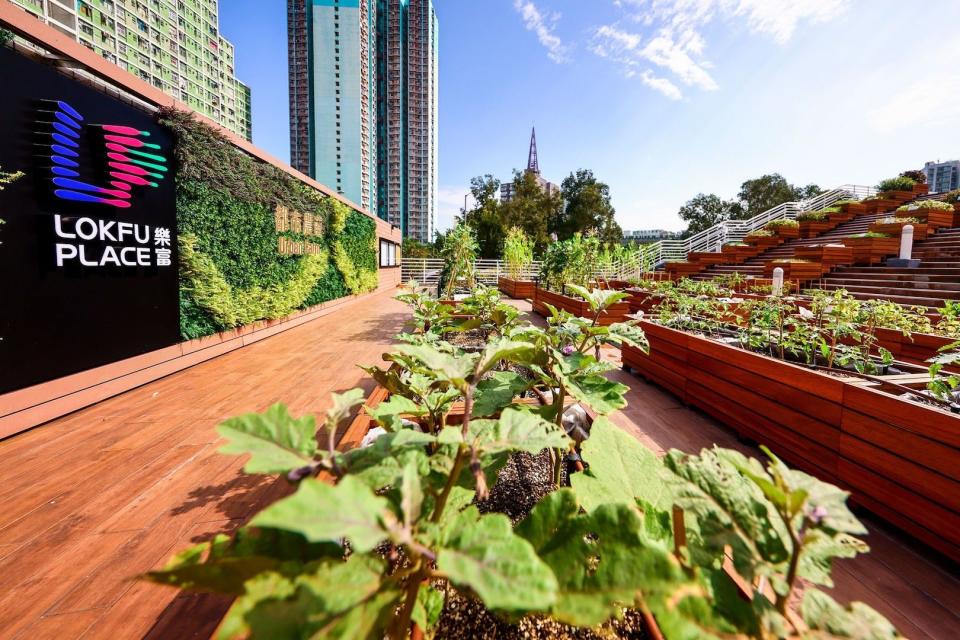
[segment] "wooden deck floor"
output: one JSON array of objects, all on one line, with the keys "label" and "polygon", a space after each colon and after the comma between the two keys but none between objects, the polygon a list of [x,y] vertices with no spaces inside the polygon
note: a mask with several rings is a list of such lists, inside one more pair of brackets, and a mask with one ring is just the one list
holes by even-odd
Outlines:
[{"label": "wooden deck floor", "polygon": [[[241,461],[214,453],[219,445],[213,428],[221,419],[283,401],[297,414],[324,410],[330,392],[372,385],[355,363],[376,363],[408,315],[400,305],[382,294],[256,344],[134,390],[0,443],[0,483],[3,498],[0,513],[0,639],[80,638],[207,638],[229,603],[218,598],[177,594],[174,590],[130,579],[164,562],[173,551],[218,532],[231,531],[285,486],[240,474]],[[872,555],[844,564],[836,571],[838,599],[861,599],[890,617],[909,638],[955,638],[960,627],[960,582],[954,569],[920,552],[893,531],[870,520]],[[711,419],[680,405],[673,397],[623,372],[615,375],[632,387],[629,409],[614,416],[615,422],[658,451],[673,447],[694,451],[714,443],[750,451]]]}]

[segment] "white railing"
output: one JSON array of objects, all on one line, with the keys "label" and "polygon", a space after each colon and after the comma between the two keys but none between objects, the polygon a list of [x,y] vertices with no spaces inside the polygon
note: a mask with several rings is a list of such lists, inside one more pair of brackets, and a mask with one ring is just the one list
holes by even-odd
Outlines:
[{"label": "white railing", "polygon": [[861,199],[876,193],[876,188],[849,184],[827,191],[807,200],[781,204],[746,220],[730,220],[722,222],[684,240],[664,240],[647,246],[655,258],[655,264],[665,261],[684,260],[689,252],[718,252],[725,243],[741,240],[752,231],[759,229],[772,220],[787,218],[795,218],[800,212],[823,209],[838,201],[846,199]]},{"label": "white railing", "polygon": [[[413,280],[424,285],[435,285],[439,283],[444,263],[444,259],[432,258],[403,258],[401,270],[402,282]],[[475,262],[476,281],[489,286],[496,286],[499,277],[509,275],[509,269],[503,260],[481,259]],[[540,271],[540,261],[535,261],[522,272],[521,279],[534,279]]]},{"label": "white railing", "polygon": [[[759,229],[772,220],[796,217],[799,212],[822,209],[838,201],[846,199],[861,199],[876,193],[876,188],[857,185],[843,185],[803,201],[783,203],[747,220],[730,220],[722,222],[684,240],[664,240],[640,246],[637,252],[625,259],[596,269],[593,276],[608,279],[626,279],[654,269],[656,265],[663,262],[684,260],[689,252],[719,251],[724,243],[742,240],[750,232]],[[407,282],[413,280],[425,285],[438,285],[443,266],[443,259],[404,258],[402,262],[402,281]],[[482,258],[475,263],[477,282],[496,287],[498,278],[509,273],[505,261]],[[539,273],[541,262],[535,261],[525,269],[521,277],[525,279],[535,279]]]}]

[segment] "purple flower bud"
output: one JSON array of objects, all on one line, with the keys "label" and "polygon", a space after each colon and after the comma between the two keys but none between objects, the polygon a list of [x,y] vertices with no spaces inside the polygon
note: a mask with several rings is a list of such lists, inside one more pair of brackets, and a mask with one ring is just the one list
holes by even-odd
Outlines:
[{"label": "purple flower bud", "polygon": [[572,345],[567,345],[562,348],[562,352],[565,356],[569,356],[573,353],[575,349]]},{"label": "purple flower bud", "polygon": [[828,514],[828,510],[824,507],[818,505],[809,511],[808,518],[815,524],[819,524]]}]

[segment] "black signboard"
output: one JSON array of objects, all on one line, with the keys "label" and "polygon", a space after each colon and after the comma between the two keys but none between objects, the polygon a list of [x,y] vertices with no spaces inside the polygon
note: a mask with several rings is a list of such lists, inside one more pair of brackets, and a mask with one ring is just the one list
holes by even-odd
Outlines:
[{"label": "black signboard", "polygon": [[174,184],[173,139],[149,114],[67,76],[46,65],[8,49],[0,48],[0,175],[20,172],[24,175],[0,188],[0,316],[0,394],[175,344],[179,339],[177,251]]}]

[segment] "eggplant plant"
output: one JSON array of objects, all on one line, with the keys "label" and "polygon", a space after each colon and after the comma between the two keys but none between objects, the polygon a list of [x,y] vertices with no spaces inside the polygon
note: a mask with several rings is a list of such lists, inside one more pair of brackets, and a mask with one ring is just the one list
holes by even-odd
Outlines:
[{"label": "eggplant plant", "polygon": [[[635,608],[654,617],[666,638],[899,638],[895,629],[876,612],[859,602],[845,608],[814,588],[806,588],[798,614],[789,607],[801,580],[830,587],[831,562],[867,551],[857,536],[865,531],[846,506],[847,493],[787,467],[771,454],[767,467],[734,451],[711,449],[694,456],[672,450],[663,460],[601,415],[580,450],[588,469],[542,499],[515,528],[504,514],[481,514],[474,502],[485,497],[509,455],[566,449],[572,444],[557,420],[567,394],[602,414],[625,406],[625,387],[602,376],[611,366],[589,352],[602,343],[646,346],[644,334],[633,322],[603,327],[596,321],[623,293],[580,289],[575,292],[590,302],[595,317],[587,320],[554,310],[546,328],[520,325],[489,341],[481,353],[465,353],[443,341],[400,344],[386,356],[390,370],[369,369],[394,395],[369,412],[387,431],[368,446],[346,451],[335,450],[335,434],[364,396],[359,388],[335,395],[319,429],[313,416],[293,418],[282,405],[225,421],[217,430],[227,441],[221,452],[246,456],[245,473],[283,476],[296,491],[263,509],[233,535],[221,535],[180,552],[146,579],[186,590],[221,593],[236,598],[217,631],[217,638],[354,638],[432,636],[451,592],[478,599],[490,611],[512,620],[528,615],[547,616],[571,626],[594,627]],[[538,407],[516,402],[517,392],[532,387],[553,399]],[[723,564],[728,553],[739,576],[757,587],[741,595]],[[465,404],[461,424],[446,425],[447,406],[456,399]],[[504,368],[508,363],[534,372],[531,382]]]}]

